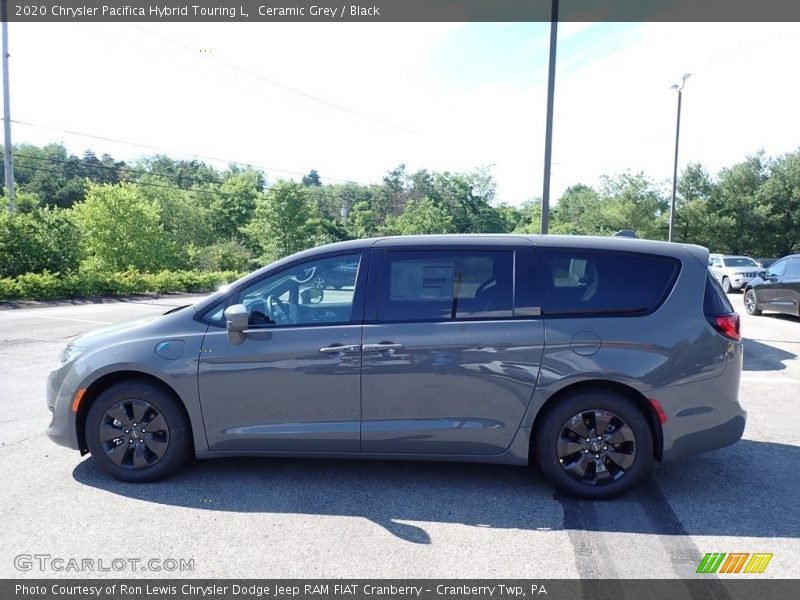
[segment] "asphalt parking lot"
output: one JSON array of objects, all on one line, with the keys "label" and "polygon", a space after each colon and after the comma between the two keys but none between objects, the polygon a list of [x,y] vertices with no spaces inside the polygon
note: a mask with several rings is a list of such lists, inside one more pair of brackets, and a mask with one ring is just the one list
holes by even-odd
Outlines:
[{"label": "asphalt parking lot", "polygon": [[[732,447],[658,467],[644,486],[621,500],[596,503],[559,498],[537,472],[526,468],[484,465],[279,459],[224,459],[194,462],[172,480],[146,485],[123,484],[101,475],[89,458],[51,443],[44,433],[50,418],[43,399],[46,376],[63,346],[74,336],[112,322],[161,312],[188,301],[181,298],[0,310],[0,454],[2,467],[0,577],[71,577],[151,575],[161,577],[419,577],[624,578],[692,576],[705,552],[766,552],[775,554],[763,577],[800,578],[800,476],[800,357],[800,318],[777,316],[747,317],[739,295],[730,296],[742,317],[746,351],[740,401],[749,413],[744,439]],[[94,560],[97,568],[121,558],[194,560],[194,571],[135,572],[129,564],[122,571],[81,572],[47,569],[17,570],[14,558],[21,554]]]}]

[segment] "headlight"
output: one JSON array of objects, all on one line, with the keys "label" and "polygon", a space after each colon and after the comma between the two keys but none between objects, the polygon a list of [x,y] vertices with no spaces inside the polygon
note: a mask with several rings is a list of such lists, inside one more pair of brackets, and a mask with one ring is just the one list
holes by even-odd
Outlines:
[{"label": "headlight", "polygon": [[56,361],[54,368],[56,370],[61,368],[78,357],[85,349],[81,347],[72,345],[67,345],[64,349]]}]

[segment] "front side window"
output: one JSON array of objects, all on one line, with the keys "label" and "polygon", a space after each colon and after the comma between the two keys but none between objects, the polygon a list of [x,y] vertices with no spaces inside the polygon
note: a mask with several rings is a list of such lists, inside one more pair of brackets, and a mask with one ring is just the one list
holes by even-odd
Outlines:
[{"label": "front side window", "polygon": [[785,270],[787,265],[787,260],[781,260],[772,265],[766,272],[767,277],[779,277],[783,276]]},{"label": "front side window", "polygon": [[461,319],[503,318],[512,316],[513,294],[513,253],[509,251],[432,251],[388,252],[384,254],[378,306],[378,320],[385,322],[418,321],[435,321]]},{"label": "front side window", "polygon": [[275,326],[341,324],[351,322],[356,282],[361,254],[330,257],[302,263],[265,278],[239,292],[238,302],[246,305],[250,326]]},{"label": "front side window", "polygon": [[578,250],[539,251],[539,282],[538,291],[543,315],[628,313],[633,314],[644,314],[656,309],[672,288],[679,269],[679,261],[663,257],[616,253],[589,252]]}]

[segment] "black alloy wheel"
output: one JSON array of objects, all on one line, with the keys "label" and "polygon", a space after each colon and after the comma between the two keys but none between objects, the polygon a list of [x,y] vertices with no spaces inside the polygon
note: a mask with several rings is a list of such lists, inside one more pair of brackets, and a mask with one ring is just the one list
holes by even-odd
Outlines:
[{"label": "black alloy wheel", "polygon": [[752,288],[745,291],[744,302],[745,310],[748,315],[758,316],[762,314],[762,311],[758,307],[757,298],[754,290]]},{"label": "black alloy wheel", "polygon": [[85,421],[86,443],[94,461],[101,470],[115,478],[130,482],[154,481],[172,474],[191,456],[192,438],[188,418],[178,398],[163,386],[140,379],[129,379],[112,385],[98,396],[89,409]]},{"label": "black alloy wheel", "polygon": [[127,469],[138,469],[154,465],[163,457],[169,447],[169,430],[166,420],[154,406],[145,400],[130,398],[114,404],[103,414],[99,435],[100,442],[106,454],[115,464]]},{"label": "black alloy wheel", "polygon": [[586,389],[554,400],[537,419],[534,429],[531,449],[545,477],[561,492],[570,496],[592,500],[602,500],[617,497],[629,491],[646,475],[654,456],[653,433],[646,417],[634,402],[621,394],[603,389]]},{"label": "black alloy wheel", "polygon": [[604,485],[617,481],[624,476],[634,463],[636,452],[635,437],[630,427],[616,414],[601,410],[592,410],[575,414],[562,427],[557,444],[557,454],[562,467],[575,481],[588,485]]}]

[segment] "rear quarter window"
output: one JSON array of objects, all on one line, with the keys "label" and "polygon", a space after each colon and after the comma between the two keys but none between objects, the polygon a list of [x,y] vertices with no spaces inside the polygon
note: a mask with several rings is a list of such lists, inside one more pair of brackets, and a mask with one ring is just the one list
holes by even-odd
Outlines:
[{"label": "rear quarter window", "polygon": [[680,269],[680,262],[673,258],[649,255],[572,250],[539,250],[537,254],[538,276],[537,295],[540,300],[543,315],[593,315],[623,314],[636,315],[647,314],[657,309],[672,289]]},{"label": "rear quarter window", "polygon": [[734,309],[725,293],[714,276],[709,273],[706,280],[704,299],[704,313],[709,316],[714,315],[719,315],[733,313]]}]

